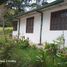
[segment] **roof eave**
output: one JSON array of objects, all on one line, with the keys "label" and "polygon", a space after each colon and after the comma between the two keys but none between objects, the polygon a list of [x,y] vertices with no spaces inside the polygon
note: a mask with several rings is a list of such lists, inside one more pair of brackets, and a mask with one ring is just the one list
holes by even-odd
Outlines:
[{"label": "roof eave", "polygon": [[59,0],[55,1],[51,3],[47,4],[40,8],[32,10],[33,11],[30,11],[23,13],[17,15],[12,18],[17,18],[21,16],[26,15],[28,14],[39,10],[40,11],[45,8],[47,8],[51,6],[56,5],[60,3],[64,2],[64,0]]}]

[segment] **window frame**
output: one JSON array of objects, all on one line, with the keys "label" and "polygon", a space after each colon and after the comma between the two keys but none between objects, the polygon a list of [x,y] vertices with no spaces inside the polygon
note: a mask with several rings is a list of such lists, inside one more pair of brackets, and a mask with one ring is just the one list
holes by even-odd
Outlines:
[{"label": "window frame", "polygon": [[[58,10],[59,11],[51,12],[51,19],[50,19],[50,29],[51,31],[54,30],[55,31],[55,30],[58,31],[58,30],[67,30],[67,24],[66,23],[67,23],[66,17],[67,18],[67,9]],[[66,12],[66,15],[65,15]],[[56,15],[54,16],[54,15]],[[52,25],[52,24],[54,24]],[[53,23],[54,22],[54,23]],[[66,25],[66,26],[65,26]]]},{"label": "window frame", "polygon": [[26,33],[33,33],[34,31],[34,16],[32,17],[26,18]]},{"label": "window frame", "polygon": [[17,27],[18,21],[13,21],[13,25],[12,23],[13,27],[13,31],[17,31]]}]

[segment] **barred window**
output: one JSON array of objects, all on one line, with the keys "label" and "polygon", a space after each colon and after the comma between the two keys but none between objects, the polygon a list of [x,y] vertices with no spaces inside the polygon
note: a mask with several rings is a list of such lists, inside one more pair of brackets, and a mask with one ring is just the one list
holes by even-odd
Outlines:
[{"label": "barred window", "polygon": [[29,17],[31,18],[27,18],[26,23],[26,33],[33,33],[33,29],[34,23],[34,17]]},{"label": "barred window", "polygon": [[13,30],[16,31],[17,29],[17,25],[18,21],[14,21],[13,24]]},{"label": "barred window", "polygon": [[67,9],[63,9],[65,10],[62,10],[54,12],[51,13],[51,21],[50,26],[50,30],[67,30]]}]

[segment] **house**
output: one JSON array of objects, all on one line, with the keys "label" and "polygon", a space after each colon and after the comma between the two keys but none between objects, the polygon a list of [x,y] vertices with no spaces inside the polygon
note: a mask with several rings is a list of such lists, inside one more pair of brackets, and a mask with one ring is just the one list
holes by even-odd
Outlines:
[{"label": "house", "polygon": [[64,34],[65,40],[65,44],[67,44],[67,0],[58,0],[51,3],[47,4],[46,3],[43,7],[36,9],[35,9],[31,11],[21,14],[20,14],[16,17],[20,20],[17,21],[16,19],[13,23],[14,26],[13,37],[18,36],[18,38],[24,37],[25,35],[25,38],[29,38],[30,41],[37,44],[41,44],[47,41],[47,42],[51,42],[61,35]]}]

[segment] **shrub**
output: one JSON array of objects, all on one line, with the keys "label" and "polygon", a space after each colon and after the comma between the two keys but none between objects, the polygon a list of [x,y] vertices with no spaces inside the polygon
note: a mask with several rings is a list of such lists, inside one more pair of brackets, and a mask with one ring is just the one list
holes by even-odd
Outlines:
[{"label": "shrub", "polygon": [[67,48],[65,48],[65,51],[62,51],[62,48],[60,51],[57,44],[55,43],[47,43],[46,41],[45,45],[46,44],[44,49],[40,48],[42,49],[35,47],[37,46],[32,45],[34,46],[29,46],[29,40],[25,39],[19,40],[15,40],[7,38],[5,38],[1,37],[0,40],[0,59],[10,60],[13,59],[11,60],[16,60],[16,63],[3,63],[5,64],[0,63],[0,66],[3,67],[67,67],[67,52],[66,54]]},{"label": "shrub", "polygon": [[29,41],[26,39],[22,40],[24,39],[18,41],[18,46],[19,44],[20,48],[25,48],[29,47]]}]

